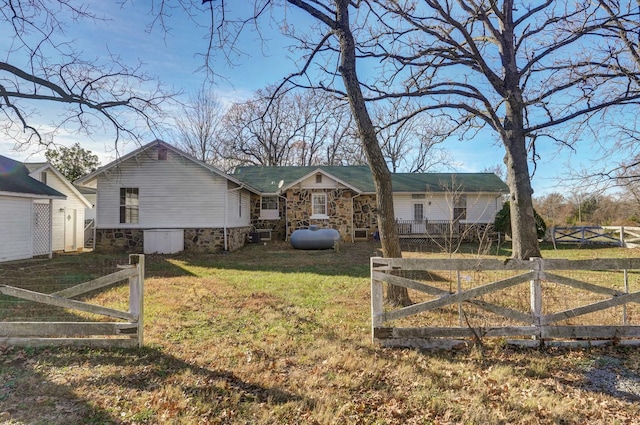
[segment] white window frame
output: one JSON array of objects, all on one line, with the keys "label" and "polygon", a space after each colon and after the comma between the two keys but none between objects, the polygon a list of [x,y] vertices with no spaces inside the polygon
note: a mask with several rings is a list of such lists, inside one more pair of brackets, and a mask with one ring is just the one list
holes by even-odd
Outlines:
[{"label": "white window frame", "polygon": [[[260,219],[280,219],[279,210],[279,197],[276,195],[269,195],[267,196],[261,196],[260,201]],[[265,198],[271,198],[275,199],[275,208],[265,208]],[[268,203],[273,207],[273,200],[268,200]]]},{"label": "white window frame", "polygon": [[453,212],[452,210],[453,217],[451,218],[455,221],[456,220],[465,221],[467,218],[467,212],[468,208],[467,203],[467,195],[459,195],[454,198],[453,207]]},{"label": "white window frame", "polygon": [[[312,214],[310,218],[314,219],[321,218],[328,218],[328,214],[327,195],[326,193],[312,193],[311,198],[311,210]],[[324,200],[320,203],[317,202],[318,199],[322,199]],[[319,207],[322,207],[321,211],[318,211]]]},{"label": "white window frame", "polygon": [[122,187],[119,192],[119,220],[120,224],[139,224],[140,220],[140,188]]}]

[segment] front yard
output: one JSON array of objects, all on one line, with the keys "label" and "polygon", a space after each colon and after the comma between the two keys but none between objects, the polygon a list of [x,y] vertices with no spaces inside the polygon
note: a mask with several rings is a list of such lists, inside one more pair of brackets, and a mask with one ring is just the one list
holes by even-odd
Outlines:
[{"label": "front yard", "polygon": [[[148,256],[145,285],[145,348],[141,350],[95,349],[26,349],[0,346],[0,424],[176,424],[507,424],[636,423],[640,414],[640,352],[637,346],[583,349],[514,349],[493,341],[481,349],[435,352],[382,348],[372,345],[370,332],[369,257],[379,254],[377,245],[365,242],[343,245],[341,251],[295,251],[286,244],[252,245],[228,255]],[[115,259],[94,254],[84,254],[0,266],[0,285],[33,282],[48,286],[50,274],[78,283],[104,271]],[[637,250],[610,248],[579,249],[545,250],[544,257],[580,258],[637,256]],[[118,288],[94,296],[94,303],[113,303],[127,288]],[[439,253],[406,252],[406,256],[443,256]]]}]

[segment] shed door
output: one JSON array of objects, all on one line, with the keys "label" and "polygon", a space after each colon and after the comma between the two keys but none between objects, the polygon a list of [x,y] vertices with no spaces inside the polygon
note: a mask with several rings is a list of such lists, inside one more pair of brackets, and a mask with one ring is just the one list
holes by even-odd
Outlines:
[{"label": "shed door", "polygon": [[77,225],[78,213],[77,209],[73,209],[67,208],[65,211],[65,239],[64,248],[65,252],[71,252],[77,250]]}]

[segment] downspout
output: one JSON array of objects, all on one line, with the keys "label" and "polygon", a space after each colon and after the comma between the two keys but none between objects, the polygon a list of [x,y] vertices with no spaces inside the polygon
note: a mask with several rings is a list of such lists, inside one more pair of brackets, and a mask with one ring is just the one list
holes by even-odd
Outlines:
[{"label": "downspout", "polygon": [[351,198],[352,208],[351,216],[351,220],[352,232],[351,230],[352,243],[355,243],[355,232],[354,213],[355,215],[354,206],[354,199],[357,197],[361,196],[361,194],[357,194]]},{"label": "downspout", "polygon": [[277,196],[280,198],[284,199],[284,206],[285,226],[285,241],[289,240],[288,239],[288,211],[287,198],[279,194]]},{"label": "downspout", "polygon": [[227,189],[227,193],[225,197],[225,216],[223,229],[224,237],[224,251],[228,251],[227,225],[228,223],[228,196],[229,192],[237,191],[243,189],[245,184],[241,184],[239,187],[231,189]]}]

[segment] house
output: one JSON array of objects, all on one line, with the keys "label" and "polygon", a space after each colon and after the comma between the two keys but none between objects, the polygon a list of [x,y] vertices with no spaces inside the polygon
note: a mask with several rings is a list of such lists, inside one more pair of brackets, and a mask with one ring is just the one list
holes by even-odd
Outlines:
[{"label": "house", "polygon": [[[297,229],[315,225],[334,228],[340,232],[343,241],[354,241],[360,239],[369,239],[377,229],[376,202],[375,187],[370,169],[366,166],[269,167],[245,166],[236,168],[233,175],[239,180],[259,190],[261,194],[253,194],[251,198],[253,226],[268,237],[286,238]],[[502,208],[504,195],[508,193],[508,186],[493,173],[393,173],[392,180],[394,209],[398,232],[401,238],[418,238],[441,237],[453,234],[460,236],[477,234],[493,223],[496,212]]]},{"label": "house", "polygon": [[251,227],[249,204],[251,195],[259,196],[259,192],[232,176],[183,152],[175,147],[160,140],[155,140],[77,180],[76,185],[97,189],[94,245],[97,252],[123,251],[153,253],[171,253],[186,250],[210,252],[236,249],[243,246]]},{"label": "house", "polygon": [[30,258],[34,256],[45,255],[52,256],[52,233],[53,201],[65,201],[65,195],[31,177],[28,170],[24,164],[0,155],[0,262]]},{"label": "house", "polygon": [[52,251],[63,251],[67,252],[82,251],[84,247],[85,214],[85,210],[93,207],[84,195],[52,165],[45,162],[25,163],[31,177],[65,195],[66,199],[52,200]]}]

